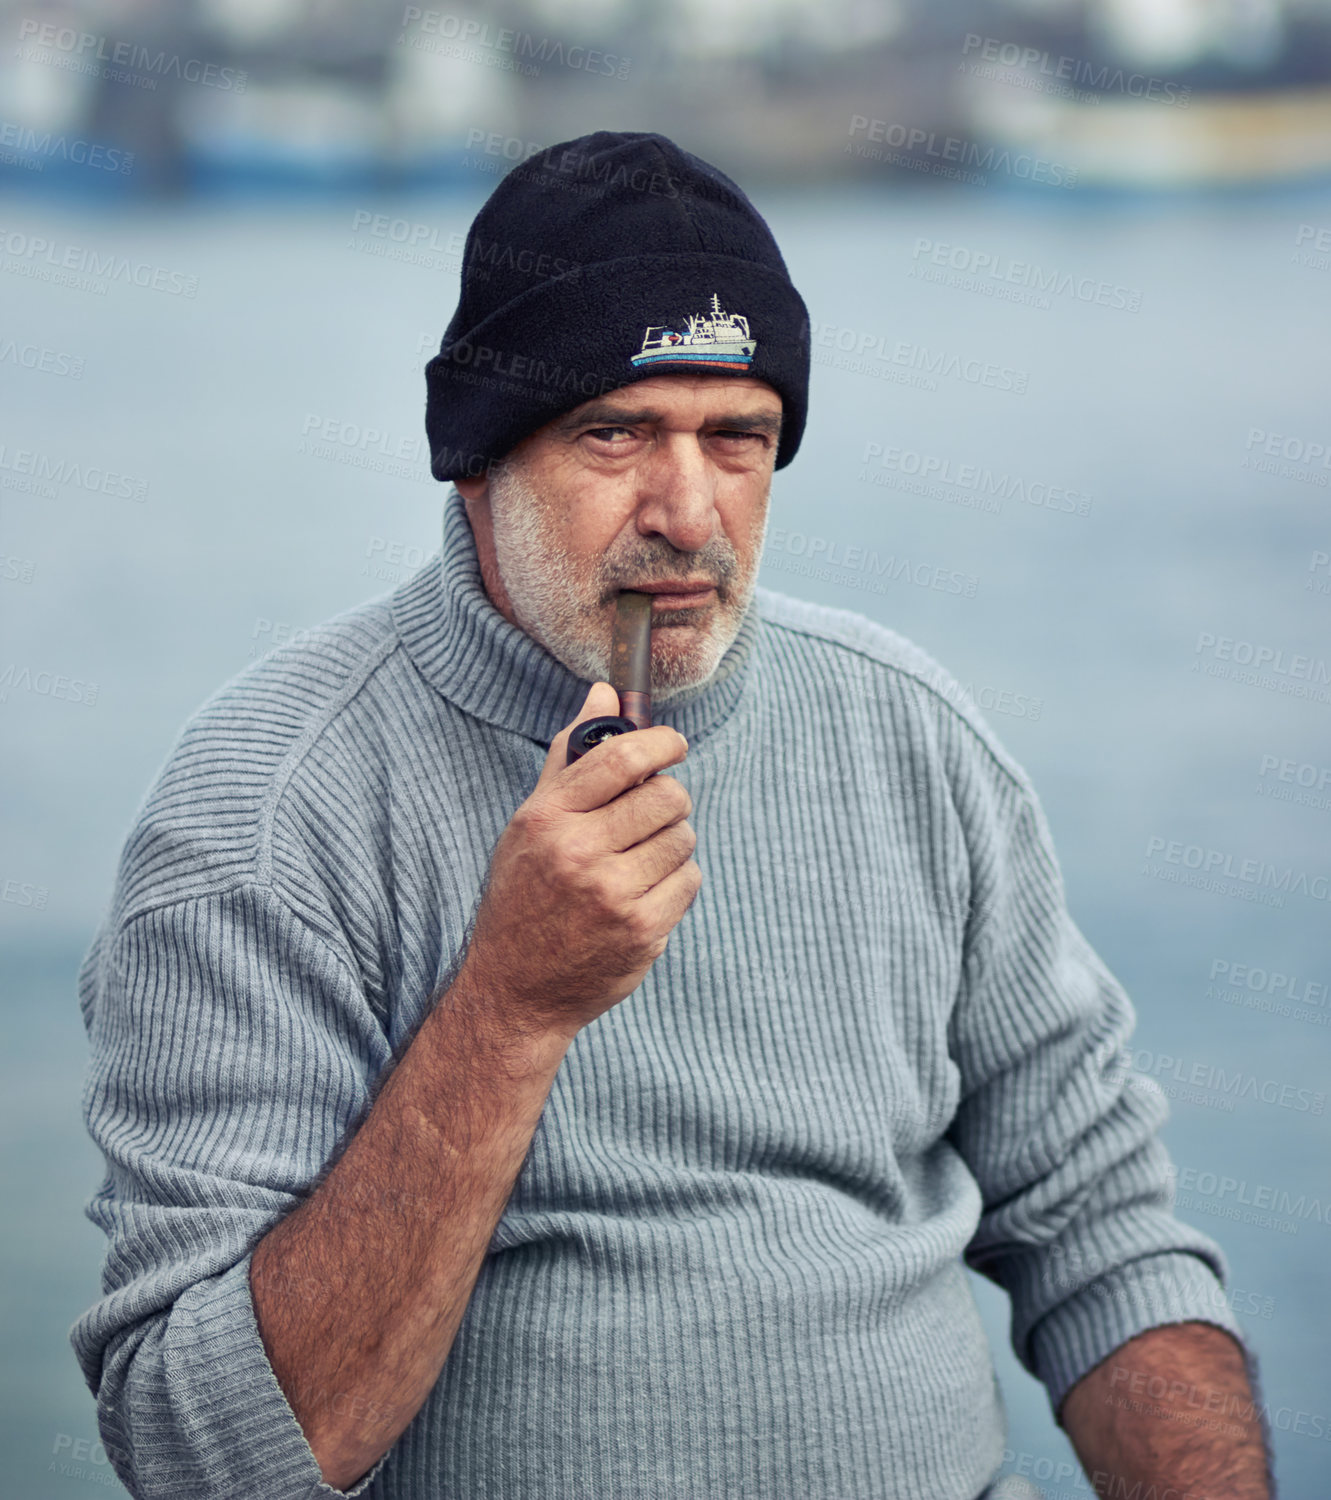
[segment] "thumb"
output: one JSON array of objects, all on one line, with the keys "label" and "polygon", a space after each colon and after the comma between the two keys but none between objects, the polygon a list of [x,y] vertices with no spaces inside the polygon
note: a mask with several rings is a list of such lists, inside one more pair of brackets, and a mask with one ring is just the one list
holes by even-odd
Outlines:
[{"label": "thumb", "polygon": [[572,731],[577,725],[590,718],[617,715],[619,711],[619,694],[609,682],[597,681],[591,685],[582,705],[570,723],[556,735],[550,746],[538,785],[566,768],[568,741]]}]

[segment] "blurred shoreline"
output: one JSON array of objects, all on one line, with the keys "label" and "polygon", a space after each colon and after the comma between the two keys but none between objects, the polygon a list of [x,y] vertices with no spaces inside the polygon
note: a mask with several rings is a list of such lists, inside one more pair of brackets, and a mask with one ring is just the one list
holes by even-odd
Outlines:
[{"label": "blurred shoreline", "polygon": [[1272,0],[1250,7],[1150,10],[1086,3],[1051,12],[964,0],[943,17],[912,0],[877,6],[791,4],[753,28],[733,0],[697,27],[686,4],[569,5],[554,18],[533,0],[506,0],[501,9],[290,0],[263,16],[236,0],[177,6],[92,0],[42,7],[0,0],[0,140],[0,185],[110,199],[225,194],[439,191],[493,181],[545,147],[602,128],[660,131],[747,183],[898,185],[917,180],[1036,190],[1179,189],[1331,177],[1331,9]]}]

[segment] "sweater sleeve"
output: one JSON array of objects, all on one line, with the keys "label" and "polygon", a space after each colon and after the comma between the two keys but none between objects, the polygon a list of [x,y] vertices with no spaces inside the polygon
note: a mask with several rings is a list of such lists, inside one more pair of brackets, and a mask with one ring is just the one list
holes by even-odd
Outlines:
[{"label": "sweater sleeve", "polygon": [[252,1248],[303,1196],[367,1104],[372,1078],[390,1054],[386,1040],[345,958],[296,919],[270,890],[251,885],[156,908],[102,934],[85,967],[83,1005],[92,1053],[84,1090],[84,1120],[105,1158],[106,1176],[84,1211],[109,1236],[100,1300],[73,1325],[69,1336],[96,1404],[102,1441],[122,1482],[140,1500],[231,1500],[260,1495],[273,1500],[362,1493],[389,1455],[348,1492],[328,1486],[265,1353],[251,1297],[249,1271]]},{"label": "sweater sleeve", "polygon": [[1226,1266],[1219,1246],[1172,1214],[1172,1167],[1158,1132],[1169,1111],[1160,1090],[1130,1073],[1125,1046],[1136,1020],[1127,995],[1069,916],[1048,824],[1028,782],[992,765],[968,790],[972,884],[962,987],[952,1018],[950,1048],[961,1074],[961,1100],[949,1134],[981,1187],[982,1216],[966,1254],[967,1263],[1009,1292],[1013,1349],[1023,1365],[1046,1385],[1056,1414],[1071,1386],[1124,1342],[1154,1326],[1185,1321],[1214,1323],[1242,1340],[1225,1295]]}]

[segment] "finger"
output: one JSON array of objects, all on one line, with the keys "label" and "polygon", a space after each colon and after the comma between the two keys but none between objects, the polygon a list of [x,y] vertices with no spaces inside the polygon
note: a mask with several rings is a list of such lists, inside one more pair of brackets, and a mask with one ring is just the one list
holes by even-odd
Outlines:
[{"label": "finger", "polygon": [[698,895],[703,882],[703,875],[699,865],[690,858],[664,877],[640,899],[646,915],[659,930],[670,931],[680,921]]},{"label": "finger", "polygon": [[677,825],[692,815],[692,797],[675,777],[668,775],[653,775],[637,786],[630,787],[603,807],[587,814],[586,826],[592,844],[609,855],[618,855],[630,850],[662,831]]},{"label": "finger", "polygon": [[631,787],[638,785],[658,771],[682,761],[687,753],[687,743],[677,731],[662,725],[623,734],[607,740],[595,747],[550,783],[549,796],[563,811],[584,812],[600,808]]},{"label": "finger", "polygon": [[599,681],[592,684],[580,709],[572,721],[559,732],[551,743],[537,785],[538,789],[545,787],[567,768],[567,748],[570,735],[579,723],[591,718],[619,714],[619,695],[610,683]]},{"label": "finger", "polygon": [[697,844],[696,834],[689,823],[681,821],[647,838],[619,857],[619,866],[626,888],[633,899],[638,899],[655,888],[663,880],[691,859]]}]

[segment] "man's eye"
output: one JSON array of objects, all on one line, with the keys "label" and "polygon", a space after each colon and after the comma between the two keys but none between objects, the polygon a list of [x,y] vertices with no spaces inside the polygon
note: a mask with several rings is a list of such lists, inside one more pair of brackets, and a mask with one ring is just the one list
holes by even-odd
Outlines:
[{"label": "man's eye", "polygon": [[609,435],[620,433],[628,433],[630,429],[623,427],[604,427],[600,428],[587,430],[587,435],[595,437],[599,440],[606,441],[610,440]]},{"label": "man's eye", "polygon": [[730,439],[736,438],[756,440],[766,442],[765,434],[750,430],[742,430],[722,429],[716,431],[715,436]]}]

